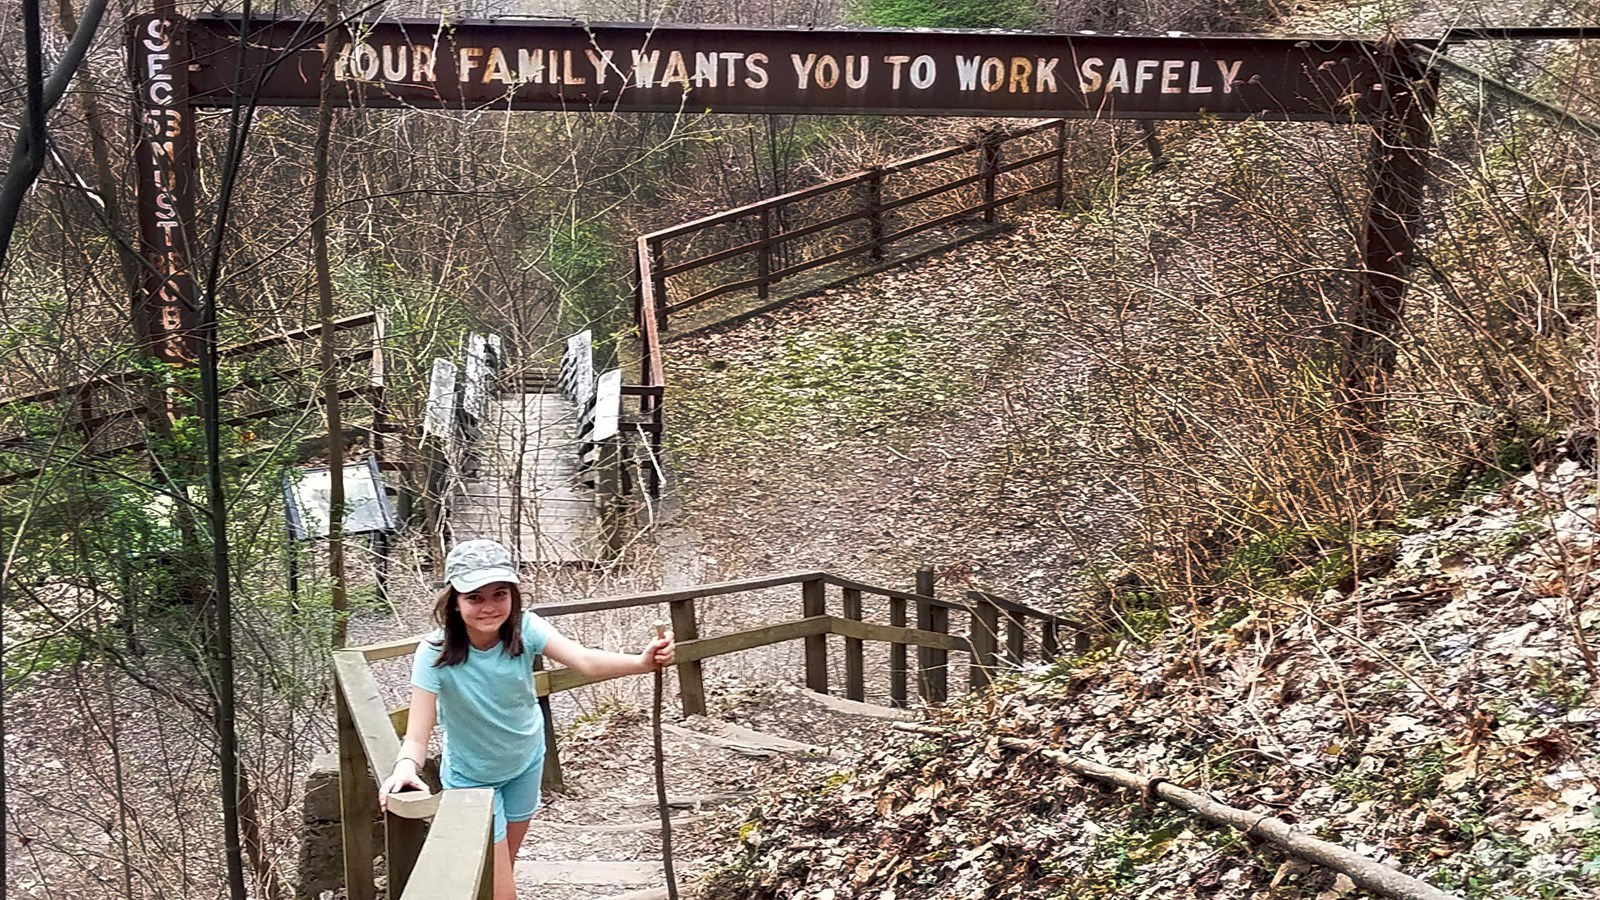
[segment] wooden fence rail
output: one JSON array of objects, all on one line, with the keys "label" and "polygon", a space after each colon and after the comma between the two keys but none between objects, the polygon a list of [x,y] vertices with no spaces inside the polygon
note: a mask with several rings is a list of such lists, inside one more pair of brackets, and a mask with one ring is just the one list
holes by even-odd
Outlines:
[{"label": "wooden fence rail", "polygon": [[[919,569],[913,592],[862,583],[825,572],[800,572],[613,598],[532,607],[534,612],[548,618],[667,605],[676,635],[680,701],[686,715],[706,713],[703,660],[796,640],[804,644],[804,679],[810,691],[831,691],[827,636],[844,638],[844,696],[855,701],[865,700],[865,646],[869,641],[890,645],[890,703],[907,706],[906,647],[918,647],[917,683],[923,703],[947,701],[947,654],[952,651],[968,654],[970,688],[987,688],[997,670],[1023,663],[1028,622],[1040,626],[1039,656],[1051,659],[1060,645],[1058,633],[1069,630],[1080,653],[1090,637],[1079,623],[980,591],[966,591],[959,602],[935,597],[932,569]],[[386,710],[370,665],[411,654],[422,638],[418,637],[334,652],[346,884],[348,900],[373,900],[376,850],[371,841],[378,783],[393,769],[407,721],[407,709]],[[385,819],[385,856],[391,897],[487,900],[492,888],[488,791],[445,791],[430,798],[392,797]],[[712,637],[701,636],[696,600],[800,585],[799,618]],[[546,785],[561,787],[559,756],[549,711],[549,695],[602,681],[568,669],[540,670],[535,672],[535,686],[546,716]],[[891,617],[888,625],[864,622],[863,597],[886,599]],[[950,632],[951,611],[967,615],[968,633],[963,635]],[[840,616],[829,612],[829,587],[838,589]],[[906,626],[908,604],[917,610],[917,627]]]},{"label": "wooden fence rail", "polygon": [[[1033,195],[1050,194],[1057,209],[1065,202],[1068,144],[1065,120],[1056,119],[1017,129],[985,131],[972,141],[888,163],[637,237],[634,250],[636,318],[639,327],[641,382],[624,392],[640,396],[638,424],[658,467],[663,443],[662,391],[665,383],[661,355],[662,338],[674,314],[687,312],[725,295],[753,291],[759,301],[767,301],[773,285],[803,273],[861,256],[876,264],[885,262],[889,248],[930,231],[965,223],[980,223],[985,230],[996,225],[999,210]],[[651,476],[651,496],[660,495],[659,467]],[[967,154],[973,157],[970,169],[955,168]],[[1042,135],[1047,145],[1038,150]]]}]

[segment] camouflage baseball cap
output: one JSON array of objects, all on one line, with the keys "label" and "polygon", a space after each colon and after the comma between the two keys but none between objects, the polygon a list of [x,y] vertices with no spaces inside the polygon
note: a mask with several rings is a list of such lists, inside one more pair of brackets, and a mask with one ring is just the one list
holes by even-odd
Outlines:
[{"label": "camouflage baseball cap", "polygon": [[503,581],[515,584],[520,580],[519,573],[510,553],[503,545],[495,541],[479,539],[461,542],[449,551],[445,563],[445,575],[448,582],[459,592],[468,593],[490,583]]}]

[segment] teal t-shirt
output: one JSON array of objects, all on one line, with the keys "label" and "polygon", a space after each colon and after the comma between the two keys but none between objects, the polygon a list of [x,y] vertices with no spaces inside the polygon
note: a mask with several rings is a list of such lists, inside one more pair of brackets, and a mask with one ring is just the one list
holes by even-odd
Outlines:
[{"label": "teal t-shirt", "polygon": [[487,650],[469,649],[468,658],[460,664],[443,667],[433,666],[442,649],[443,629],[430,633],[417,647],[413,663],[411,684],[438,695],[438,721],[444,733],[443,766],[459,778],[483,784],[502,783],[523,772],[544,754],[543,724],[533,681],[533,659],[543,652],[553,630],[542,618],[524,611],[521,633],[525,652],[512,658],[499,643]]}]

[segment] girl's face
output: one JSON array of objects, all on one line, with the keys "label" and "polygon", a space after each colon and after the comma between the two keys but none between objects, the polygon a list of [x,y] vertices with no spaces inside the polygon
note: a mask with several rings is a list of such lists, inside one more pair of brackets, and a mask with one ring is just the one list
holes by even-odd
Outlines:
[{"label": "girl's face", "polygon": [[482,635],[496,634],[509,615],[513,600],[512,585],[506,582],[494,582],[470,592],[458,594],[458,608],[469,631]]}]

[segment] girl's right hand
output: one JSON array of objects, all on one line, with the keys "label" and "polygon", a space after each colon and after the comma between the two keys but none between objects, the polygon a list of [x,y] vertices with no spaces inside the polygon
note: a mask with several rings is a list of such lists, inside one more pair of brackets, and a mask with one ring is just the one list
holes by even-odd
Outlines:
[{"label": "girl's right hand", "polygon": [[427,794],[428,788],[420,779],[414,767],[397,764],[396,770],[379,788],[379,798],[380,808],[387,812],[387,800],[391,794],[400,793],[410,790],[420,790]]}]

